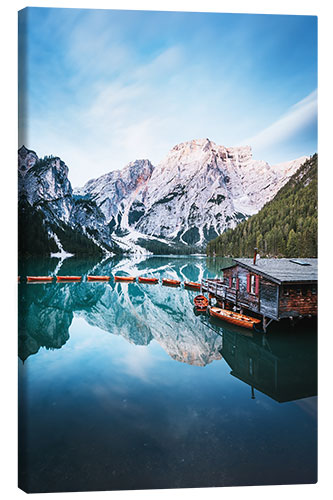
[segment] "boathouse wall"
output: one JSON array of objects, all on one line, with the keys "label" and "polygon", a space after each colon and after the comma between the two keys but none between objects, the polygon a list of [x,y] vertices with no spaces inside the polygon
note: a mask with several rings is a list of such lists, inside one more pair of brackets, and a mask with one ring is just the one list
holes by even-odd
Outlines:
[{"label": "boathouse wall", "polygon": [[[225,299],[236,305],[250,310],[272,319],[278,319],[290,317],[311,316],[317,315],[317,284],[309,283],[278,284],[260,275],[246,269],[241,266],[237,265],[236,266],[223,270],[223,284],[225,292]],[[249,285],[251,282],[251,276],[253,276],[254,286]]]},{"label": "boathouse wall", "polygon": [[258,274],[252,272],[240,266],[234,266],[234,267],[223,270],[223,284],[225,288],[225,298],[240,307],[248,309],[273,319],[277,319],[279,311],[279,290],[278,285],[266,279]]},{"label": "boathouse wall", "polygon": [[291,317],[313,315],[317,315],[317,284],[286,284],[281,286],[279,304],[279,317]]},{"label": "boathouse wall", "polygon": [[223,308],[233,307],[247,314],[249,311],[263,316],[264,329],[267,325],[267,320],[278,320],[284,318],[301,318],[307,316],[317,316],[317,259],[305,259],[301,261],[294,259],[264,259],[257,264],[252,259],[234,259],[234,264],[223,268],[221,278],[209,279],[203,279],[202,289],[210,293],[211,297],[216,297],[218,305]]},{"label": "boathouse wall", "polygon": [[272,318],[278,318],[279,310],[279,286],[275,283],[272,282],[261,276],[260,278],[260,295],[259,293],[260,301],[260,313],[265,316]]}]

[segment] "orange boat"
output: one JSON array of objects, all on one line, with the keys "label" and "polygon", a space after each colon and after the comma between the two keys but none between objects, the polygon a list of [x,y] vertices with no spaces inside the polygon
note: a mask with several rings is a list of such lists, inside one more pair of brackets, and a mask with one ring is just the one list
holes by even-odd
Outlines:
[{"label": "orange boat", "polygon": [[87,281],[109,281],[110,279],[110,277],[108,276],[98,276],[88,275],[87,277]]},{"label": "orange boat", "polygon": [[158,278],[139,277],[138,280],[141,283],[151,284],[155,284],[158,283]]},{"label": "orange boat", "polygon": [[192,282],[184,282],[185,289],[186,288],[194,289],[196,290],[200,290],[201,286],[201,284],[200,283]]},{"label": "orange boat", "polygon": [[49,282],[53,281],[53,276],[27,276],[27,282]]},{"label": "orange boat", "polygon": [[81,281],[82,277],[80,276],[57,276],[57,280],[58,282],[65,281]]},{"label": "orange boat", "polygon": [[114,276],[114,280],[120,282],[132,282],[136,281],[136,279],[135,277],[125,276]]},{"label": "orange boat", "polygon": [[206,311],[209,304],[209,302],[207,298],[203,295],[199,295],[194,298],[194,303],[196,310],[200,312],[204,312]]},{"label": "orange boat", "polygon": [[179,280],[167,279],[162,279],[162,283],[163,285],[172,286],[180,286],[181,282]]},{"label": "orange boat", "polygon": [[209,311],[210,315],[219,319],[233,324],[238,326],[247,328],[252,329],[254,325],[260,323],[261,320],[238,313],[224,309],[216,307],[211,307]]}]

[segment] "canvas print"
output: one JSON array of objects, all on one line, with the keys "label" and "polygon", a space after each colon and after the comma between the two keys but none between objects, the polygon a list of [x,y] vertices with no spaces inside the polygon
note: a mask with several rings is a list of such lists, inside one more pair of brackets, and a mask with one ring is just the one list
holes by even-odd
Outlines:
[{"label": "canvas print", "polygon": [[313,16],[38,8],[28,8],[19,11],[18,278],[19,458],[19,488],[30,493],[297,484],[317,482],[317,19]]}]

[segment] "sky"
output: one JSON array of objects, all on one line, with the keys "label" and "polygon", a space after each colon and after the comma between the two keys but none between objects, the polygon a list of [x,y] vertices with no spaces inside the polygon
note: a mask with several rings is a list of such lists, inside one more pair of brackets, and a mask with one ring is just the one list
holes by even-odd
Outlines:
[{"label": "sky", "polygon": [[267,161],[274,164],[317,152],[317,18],[312,16],[162,12],[108,10],[29,8],[19,12],[19,147],[23,144],[41,157],[48,155],[60,156],[69,168],[69,177],[73,186],[78,186],[109,171],[122,168],[132,160],[147,158],[156,166],[174,145],[193,139],[206,138],[226,147],[251,145],[254,159]]}]

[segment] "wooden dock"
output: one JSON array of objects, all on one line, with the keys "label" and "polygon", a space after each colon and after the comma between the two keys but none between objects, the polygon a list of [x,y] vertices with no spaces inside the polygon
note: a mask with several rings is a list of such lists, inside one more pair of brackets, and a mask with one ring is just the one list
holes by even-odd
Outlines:
[{"label": "wooden dock", "polygon": [[241,313],[245,310],[255,314],[262,318],[264,332],[271,321],[278,321],[284,318],[288,318],[292,321],[317,315],[317,259],[262,259],[258,260],[254,259],[233,259],[234,263],[222,269],[222,278],[202,280],[201,291],[207,292],[217,299],[222,308],[228,306]]},{"label": "wooden dock", "polygon": [[253,310],[253,301],[250,297],[248,298],[240,293],[239,289],[231,288],[227,285],[220,279],[202,279],[202,291],[207,292],[214,296],[222,304],[223,308],[227,302],[231,303],[240,309],[246,309]]}]

